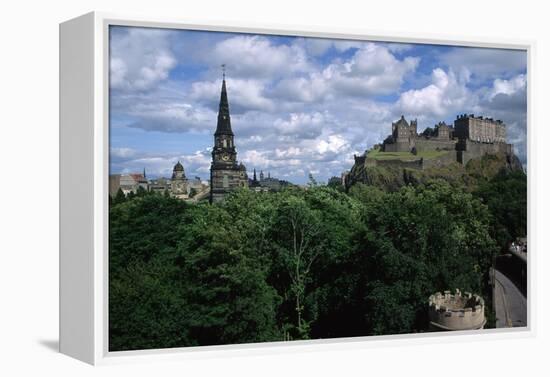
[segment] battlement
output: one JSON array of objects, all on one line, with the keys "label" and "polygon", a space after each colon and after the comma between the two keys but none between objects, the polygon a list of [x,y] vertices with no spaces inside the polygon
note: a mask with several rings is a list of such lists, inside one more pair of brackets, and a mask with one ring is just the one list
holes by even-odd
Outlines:
[{"label": "battlement", "polygon": [[457,288],[455,295],[449,291],[445,291],[442,295],[439,291],[429,297],[429,310],[430,324],[433,330],[444,331],[482,329],[486,322],[484,311],[484,301],[480,296],[467,292],[463,295]]},{"label": "battlement", "polygon": [[495,120],[492,118],[480,116],[474,116],[474,114],[458,114],[456,118],[457,120],[464,119],[472,119],[485,120],[490,122],[494,122],[498,124],[503,124],[503,121],[499,119]]}]

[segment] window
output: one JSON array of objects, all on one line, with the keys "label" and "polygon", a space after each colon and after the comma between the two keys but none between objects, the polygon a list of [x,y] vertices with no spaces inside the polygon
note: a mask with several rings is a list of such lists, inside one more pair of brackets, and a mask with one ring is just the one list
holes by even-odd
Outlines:
[{"label": "window", "polygon": [[225,139],[223,139],[223,147],[226,148],[227,148],[227,140]]},{"label": "window", "polygon": [[224,175],[223,178],[223,186],[224,188],[228,188],[229,186],[229,180],[227,175]]}]

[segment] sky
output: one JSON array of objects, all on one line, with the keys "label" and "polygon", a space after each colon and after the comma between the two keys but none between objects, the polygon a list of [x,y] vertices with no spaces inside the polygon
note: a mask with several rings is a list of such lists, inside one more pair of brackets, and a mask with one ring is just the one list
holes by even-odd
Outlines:
[{"label": "sky", "polygon": [[253,169],[298,184],[307,183],[310,172],[319,183],[352,168],[354,154],[360,155],[391,133],[391,124],[403,115],[408,119],[417,119],[419,132],[441,121],[451,125],[458,114],[470,113],[503,120],[507,126],[507,138],[523,164],[527,166],[526,140],[527,100],[526,51],[416,44],[409,44],[181,30],[111,26],[110,34],[110,174],[147,171],[148,177],[169,177],[177,160],[183,164],[187,176],[208,179],[222,79],[221,65],[225,63],[227,89],[238,160],[245,164],[251,177]]}]

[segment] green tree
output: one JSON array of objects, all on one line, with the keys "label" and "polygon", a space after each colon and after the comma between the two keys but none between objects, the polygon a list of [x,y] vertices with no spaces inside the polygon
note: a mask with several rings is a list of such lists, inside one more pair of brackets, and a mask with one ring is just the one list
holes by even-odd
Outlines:
[{"label": "green tree", "polygon": [[390,192],[359,184],[353,186],[347,194],[326,186],[312,185],[306,189],[288,187],[279,192],[259,194],[245,189],[235,191],[222,202],[211,205],[204,203],[192,204],[164,195],[149,193],[120,201],[110,207],[109,307],[110,345],[112,350],[268,341],[287,339],[321,338],[425,331],[427,324],[427,299],[433,292],[457,288],[487,295],[487,276],[496,247],[492,237],[494,218],[505,219],[505,207],[491,202],[503,191],[515,198],[517,194],[506,182],[494,181],[473,195],[442,181],[434,180]]},{"label": "green tree", "polygon": [[342,179],[338,177],[332,177],[328,180],[327,185],[327,186],[341,192],[345,191],[345,189],[342,183]]},{"label": "green tree", "polygon": [[192,340],[187,335],[186,309],[185,298],[182,293],[184,282],[180,278],[176,264],[178,255],[176,249],[179,235],[178,230],[185,218],[187,205],[181,201],[155,194],[151,194],[115,205],[110,208],[109,267],[109,319],[110,337],[109,342],[111,350],[122,350],[179,346],[191,344]]},{"label": "green tree", "polygon": [[[326,318],[328,297],[332,295],[326,287],[335,276],[335,261],[343,254],[347,253],[352,245],[350,235],[354,228],[354,214],[358,213],[358,207],[354,208],[354,202],[346,195],[326,187],[318,186],[307,190],[295,189],[287,189],[273,196],[274,217],[267,237],[270,241],[267,247],[270,251],[272,260],[271,282],[285,299],[280,311],[281,325],[288,333],[287,338],[307,338],[311,336],[311,329],[321,317]],[[316,325],[315,333],[321,336],[323,331]]]},{"label": "green tree", "polygon": [[501,170],[495,177],[480,186],[474,193],[483,203],[487,205],[492,216],[492,232],[500,247],[505,248],[508,243],[519,237],[525,237],[527,233],[527,177],[525,173],[521,171],[515,171],[509,172],[505,170]]},{"label": "green tree", "polygon": [[434,181],[418,187],[406,187],[395,193],[384,193],[382,197],[365,202],[364,229],[361,245],[366,257],[368,279],[365,297],[368,309],[367,315],[372,334],[406,333],[425,330],[427,323],[426,300],[433,292],[456,288],[479,293],[487,293],[488,272],[496,249],[490,234],[490,218],[488,208],[471,195],[452,187],[444,181]]},{"label": "green tree", "polygon": [[166,198],[160,195],[153,194],[142,197],[137,197],[122,204],[114,206],[110,209],[109,265],[110,271],[114,276],[135,261],[147,262],[153,258],[158,258],[170,260],[174,258],[179,235],[178,230],[184,220],[189,220],[185,215],[188,205],[183,201],[172,198]]},{"label": "green tree", "polygon": [[266,269],[261,262],[261,258],[251,257],[245,247],[246,243],[242,229],[236,226],[232,215],[219,205],[197,205],[191,215],[193,221],[182,230],[182,237],[179,246],[179,259],[178,263],[181,267],[181,279],[186,282],[184,291],[189,303],[188,308],[191,316],[190,333],[195,342],[200,345],[254,342],[278,339],[278,333],[275,316],[279,298],[275,290],[266,283]]},{"label": "green tree", "polygon": [[109,302],[109,349],[113,351],[171,347],[183,346],[193,344],[194,340],[189,337],[189,318],[188,307],[183,292],[184,281],[177,278],[177,268],[172,264],[154,260],[149,262],[137,261],[132,262],[114,276],[110,277]]},{"label": "green tree", "polygon": [[146,195],[147,194],[147,190],[143,187],[142,186],[138,186],[137,190],[136,191],[136,196],[141,197]]},{"label": "green tree", "polygon": [[122,203],[126,201],[126,197],[124,193],[121,188],[119,188],[114,198],[113,199],[112,204],[115,205]]}]

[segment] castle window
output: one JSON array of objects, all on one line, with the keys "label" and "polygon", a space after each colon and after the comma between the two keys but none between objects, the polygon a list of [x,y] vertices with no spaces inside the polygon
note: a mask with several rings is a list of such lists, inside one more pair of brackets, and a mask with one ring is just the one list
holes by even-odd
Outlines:
[{"label": "castle window", "polygon": [[226,148],[227,148],[227,140],[225,139],[223,139],[223,147]]},{"label": "castle window", "polygon": [[228,188],[229,186],[229,182],[228,175],[224,175],[223,178],[223,186],[224,188]]}]

